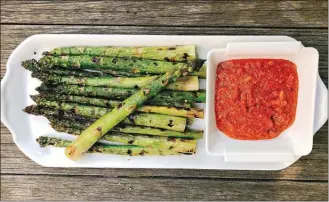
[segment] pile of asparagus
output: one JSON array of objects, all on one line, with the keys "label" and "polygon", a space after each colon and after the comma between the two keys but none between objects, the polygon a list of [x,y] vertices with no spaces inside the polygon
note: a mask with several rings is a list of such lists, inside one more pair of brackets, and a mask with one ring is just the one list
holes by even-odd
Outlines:
[{"label": "pile of asparagus", "polygon": [[[204,61],[196,59],[195,45],[163,47],[67,47],[57,48],[45,53],[39,61],[31,60],[23,61],[22,66],[28,70],[32,71],[32,76],[42,81],[42,85],[36,88],[39,94],[30,96],[37,104],[26,107],[24,111],[30,114],[46,116],[51,125],[57,132],[63,132],[78,136],[85,133],[99,120],[112,113],[111,118],[121,115],[120,109],[128,105],[126,116],[122,116],[122,121],[117,125],[113,123],[109,130],[98,127],[96,131],[101,131],[99,136],[93,140],[97,141],[101,139],[116,143],[120,143],[124,145],[97,143],[91,142],[88,152],[97,152],[121,155],[165,155],[192,154],[196,152],[196,140],[202,138],[204,132],[188,130],[186,126],[192,123],[194,118],[203,118],[204,114],[203,109],[193,108],[194,103],[205,103],[205,91],[199,90],[199,78],[206,78]],[[36,141],[43,147],[51,145],[58,147],[68,147],[74,143],[58,138],[41,136]]]}]

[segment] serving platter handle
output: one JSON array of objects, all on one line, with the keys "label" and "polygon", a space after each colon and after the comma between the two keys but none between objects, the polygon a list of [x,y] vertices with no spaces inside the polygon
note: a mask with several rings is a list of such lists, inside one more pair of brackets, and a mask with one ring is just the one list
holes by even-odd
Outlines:
[{"label": "serving platter handle", "polygon": [[328,118],[328,90],[322,80],[320,76],[318,75],[316,90],[316,103],[315,107],[314,124],[314,133],[315,133],[324,125]]},{"label": "serving platter handle", "polygon": [[6,103],[5,100],[5,90],[7,89],[5,89],[7,81],[7,79],[6,74],[1,81],[1,121],[10,131],[10,124],[9,126],[8,121],[5,115],[7,112],[6,106],[5,103]]}]

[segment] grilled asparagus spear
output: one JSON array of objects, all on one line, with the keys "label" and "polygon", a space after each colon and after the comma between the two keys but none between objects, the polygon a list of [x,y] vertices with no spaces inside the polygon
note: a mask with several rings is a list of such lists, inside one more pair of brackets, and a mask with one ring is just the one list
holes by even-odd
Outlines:
[{"label": "grilled asparagus spear", "polygon": [[[84,97],[80,96],[68,95],[46,94],[41,94],[39,95],[32,95],[31,97],[34,101],[38,103],[43,101],[72,102],[82,104],[92,105],[102,107],[114,108],[122,103],[119,101],[111,100],[96,98]],[[188,117],[202,118],[204,117],[204,113],[202,109],[192,108],[179,108],[163,106],[151,106],[145,105],[136,109],[136,111],[140,112],[153,113],[163,114],[175,116]]]},{"label": "grilled asparagus spear", "polygon": [[[183,139],[174,137],[169,137],[151,136],[136,134],[130,134],[111,131],[103,135],[102,139],[107,141],[134,145],[148,147],[153,147],[158,149],[167,150],[172,150],[176,152],[184,152],[195,153],[196,147],[196,140]],[[59,132],[63,132],[74,135],[80,135],[84,129],[80,130],[80,129],[64,127],[60,125],[51,125],[55,130]]]},{"label": "grilled asparagus spear", "polygon": [[83,122],[87,120],[90,121],[95,121],[96,119],[71,112],[67,112],[62,110],[56,110],[52,108],[49,108],[37,105],[31,105],[24,108],[23,111],[29,114],[39,116],[44,116],[48,118],[51,117],[56,117],[62,119],[62,118],[69,119],[76,121],[83,121]]},{"label": "grilled asparagus spear", "polygon": [[[120,57],[131,57],[147,59],[160,60],[168,61],[172,62],[187,61],[192,61],[196,59],[195,45],[185,45],[181,46],[167,46],[161,47],[157,46],[145,47],[117,47],[105,46],[101,47],[87,46],[78,46],[64,47],[56,48],[48,52],[45,52],[44,55],[60,56],[73,55],[77,56],[80,55],[101,56]],[[190,73],[190,75],[198,76],[201,78],[206,78],[206,66],[204,65],[200,70]],[[120,72],[111,75],[125,76],[121,74],[124,72]],[[132,76],[126,75],[130,77]]]},{"label": "grilled asparagus spear", "polygon": [[[137,89],[110,88],[98,87],[82,86],[72,85],[67,85],[49,86],[45,84],[41,84],[40,86],[35,89],[41,93],[52,93],[61,94],[76,95],[97,97],[101,97],[115,99],[124,99],[130,96],[138,91]],[[193,92],[171,91],[163,91],[146,102],[147,104],[154,105],[159,105],[181,107],[189,107],[185,104],[200,103],[204,103],[206,100],[206,95],[205,91],[202,90]]]},{"label": "grilled asparagus spear", "polygon": [[98,56],[121,57],[134,57],[147,59],[162,60],[166,60],[174,62],[177,61],[192,61],[196,59],[195,45],[184,45],[180,46],[150,46],[138,47],[102,46],[78,46],[64,47],[56,48],[48,52],[45,52],[44,55],[62,56],[65,55],[83,55]]},{"label": "grilled asparagus spear", "polygon": [[88,77],[102,76],[107,75],[102,72],[98,71],[93,71],[77,70],[73,69],[68,71],[69,70],[57,68],[51,69],[41,69],[39,68],[36,60],[32,59],[33,60],[27,60],[22,62],[21,65],[26,69],[30,71],[32,71],[32,77],[38,76],[40,74],[35,75],[35,73],[52,74],[64,76],[69,76]]},{"label": "grilled asparagus spear", "polygon": [[[182,132],[161,129],[149,127],[139,126],[120,125],[113,128],[113,129],[109,131],[116,132],[132,134],[140,134],[156,136],[171,137],[185,138],[194,139],[199,139],[203,137],[203,131],[193,131],[189,130]],[[69,128],[73,128],[83,130],[93,123],[93,121],[85,120],[82,121],[70,119],[65,118],[56,116],[49,116],[51,117],[47,117],[53,127],[58,126],[58,127]]]},{"label": "grilled asparagus spear", "polygon": [[[53,74],[46,74],[42,72],[32,72],[32,76],[41,80],[47,83],[56,84],[70,84],[77,85],[98,86],[112,87],[125,88],[140,88],[153,81],[157,77],[155,76],[133,77],[132,78],[122,77],[87,77],[65,76],[61,76]],[[199,82],[197,76],[185,76],[187,77],[182,77],[178,79],[175,83],[170,84],[165,88],[170,90],[187,91],[195,91],[199,90]]]},{"label": "grilled asparagus spear", "polygon": [[[175,155],[182,154],[177,152],[169,150],[161,150],[150,147],[144,147],[132,145],[110,145],[101,143],[97,143],[91,147],[87,152],[90,153],[99,153],[110,154],[119,155],[140,156],[156,156],[160,155],[164,156],[169,155]],[[58,147],[65,147],[69,146],[72,142],[70,141],[52,137],[51,137],[42,136],[38,137],[36,141],[38,142],[41,147],[51,146]],[[185,154],[189,154],[191,153],[187,153]]]},{"label": "grilled asparagus spear", "polygon": [[[25,108],[24,111],[27,113],[35,115],[61,115],[62,112],[55,111],[56,109],[59,111],[64,111],[70,117],[79,119],[80,116],[84,117],[93,118],[99,118],[107,113],[112,110],[106,108],[94,107],[76,104],[68,103],[60,103],[49,101],[44,102],[40,102],[38,103],[40,106],[33,105]],[[186,118],[166,115],[146,113],[141,113],[137,114],[133,114],[128,117],[122,121],[123,124],[144,126],[148,126],[153,127],[166,129],[183,132],[186,126]],[[76,117],[75,115],[80,115]]]},{"label": "grilled asparagus spear", "polygon": [[197,72],[200,69],[204,62],[203,60],[195,60],[192,62],[183,63],[185,62],[172,62],[142,59],[129,58],[125,57],[121,58],[117,57],[104,57],[84,55],[77,56],[45,56],[40,59],[38,63],[41,68],[50,68],[57,67],[68,68],[72,67],[82,69],[111,69],[136,73],[145,73],[162,74],[173,71],[177,69],[187,67],[192,69],[196,66],[198,66]]},{"label": "grilled asparagus spear", "polygon": [[[32,105],[25,108],[24,111],[29,114],[40,116],[41,115],[47,117],[50,122],[56,125],[62,125],[66,127],[70,127],[74,128],[83,129],[87,127],[93,123],[96,119],[76,114],[69,112],[62,111],[35,105]],[[112,131],[126,133],[133,133],[151,135],[171,137],[176,137],[194,139],[198,139],[202,138],[203,131],[193,131],[187,130],[183,132],[161,129],[152,127],[140,126],[136,126],[132,121],[128,120],[124,120],[122,124],[113,128]],[[145,123],[149,122],[151,124],[154,122],[150,121],[155,116],[151,115],[149,116],[145,116],[144,119]],[[187,119],[188,125],[193,124],[189,118]],[[137,123],[142,121],[137,119]]]},{"label": "grilled asparagus spear", "polygon": [[[38,62],[36,60],[32,59],[33,60],[29,60],[23,61],[21,65],[26,69],[33,72],[44,72],[50,74],[55,74],[65,76],[77,76],[86,77],[105,76],[126,77],[138,77],[147,76],[150,74],[131,72],[120,71],[111,69],[100,69],[96,68],[92,69],[77,69],[72,67],[62,68],[41,68],[38,66]],[[206,64],[203,64],[203,65],[199,71],[197,71],[189,73],[189,75],[193,76],[197,76],[200,78],[206,78]]]},{"label": "grilled asparagus spear", "polygon": [[[158,77],[150,83],[142,88],[138,91],[122,102],[122,105],[116,107],[110,112],[104,115],[86,129],[81,134],[72,144],[65,148],[65,153],[67,157],[73,160],[79,159],[83,153],[89,150],[92,145],[96,143],[102,136],[130,115],[147,100],[154,96],[164,89],[168,85],[176,81],[178,77],[184,76],[196,69],[199,70],[203,64],[204,61],[194,61],[192,65],[178,65],[168,72],[163,75]],[[103,63],[104,66],[107,66],[106,61],[111,62],[106,58],[99,59],[94,60],[98,65]],[[79,60],[80,64],[84,64],[85,63]],[[116,63],[120,64],[119,59]],[[131,64],[135,64],[134,60]],[[128,61],[124,60],[120,59],[122,61]],[[169,127],[171,126],[169,122]],[[76,63],[76,61],[72,63]]]},{"label": "grilled asparagus spear", "polygon": [[[84,69],[78,69],[70,68],[66,69],[62,68],[54,68],[50,69],[46,68],[41,69],[43,68],[38,67],[38,63],[36,60],[32,59],[33,60],[27,60],[22,62],[21,65],[26,69],[33,72],[40,72],[49,74],[53,74],[65,76],[69,76],[90,77],[102,76],[131,77],[138,77],[145,76],[145,74],[141,74],[128,72],[123,72],[109,69],[105,70],[100,70],[96,69],[92,70]],[[33,77],[36,74],[32,74]]]}]

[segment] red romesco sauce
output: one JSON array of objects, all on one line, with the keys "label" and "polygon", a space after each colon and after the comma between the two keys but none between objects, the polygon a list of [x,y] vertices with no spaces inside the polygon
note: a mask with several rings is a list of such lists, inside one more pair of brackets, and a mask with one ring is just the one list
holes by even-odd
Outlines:
[{"label": "red romesco sauce", "polygon": [[298,78],[296,65],[289,61],[281,59],[235,59],[222,62],[218,64],[216,81],[215,104],[216,121],[218,129],[231,138],[242,140],[253,140],[270,139],[276,137],[286,129],[291,126],[295,119],[298,91]]}]

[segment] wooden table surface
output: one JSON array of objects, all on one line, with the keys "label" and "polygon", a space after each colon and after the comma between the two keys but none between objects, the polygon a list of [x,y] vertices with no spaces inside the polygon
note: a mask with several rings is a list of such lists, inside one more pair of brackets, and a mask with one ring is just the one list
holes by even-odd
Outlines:
[{"label": "wooden table surface", "polygon": [[[74,34],[146,34],[187,35],[287,35],[301,41],[306,46],[315,47],[320,53],[319,73],[327,86],[328,76],[328,5],[326,1],[196,1],[162,0],[164,1],[114,1],[110,2],[102,1],[1,1],[1,79],[7,70],[5,64],[13,49],[29,36],[36,34]],[[310,155],[303,157],[298,161],[288,168],[280,171],[233,171],[209,170],[141,169],[92,169],[70,168],[47,168],[39,166],[24,155],[14,144],[10,132],[1,124],[1,200],[8,200],[40,199],[49,200],[328,200],[328,130],[327,122],[315,136],[313,149]]]}]

